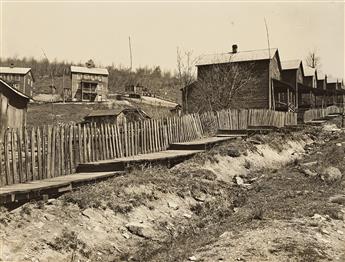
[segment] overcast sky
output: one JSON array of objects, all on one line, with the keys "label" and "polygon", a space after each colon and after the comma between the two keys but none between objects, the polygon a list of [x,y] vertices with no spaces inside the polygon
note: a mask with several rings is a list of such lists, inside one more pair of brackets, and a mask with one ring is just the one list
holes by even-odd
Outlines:
[{"label": "overcast sky", "polygon": [[76,62],[84,62],[91,57],[97,64],[129,66],[128,35],[132,40],[134,68],[147,65],[152,66],[158,65],[165,70],[174,70],[176,66],[176,47],[192,51],[196,55],[230,51],[233,43],[239,44],[239,51],[268,48],[264,21],[265,17],[268,24],[271,47],[279,47],[281,60],[304,59],[308,52],[315,49],[321,57],[322,69],[325,73],[344,78],[344,3],[270,3],[266,2],[254,3],[225,3],[197,2],[193,3],[169,2],[124,3],[116,2],[75,2],[71,3],[65,2],[5,2],[1,1],[1,57],[21,56],[43,58],[42,47],[50,59],[66,60]]}]

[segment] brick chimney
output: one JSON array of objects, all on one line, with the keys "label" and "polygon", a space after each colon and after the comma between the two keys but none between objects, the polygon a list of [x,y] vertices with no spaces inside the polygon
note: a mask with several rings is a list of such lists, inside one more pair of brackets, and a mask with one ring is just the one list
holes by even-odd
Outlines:
[{"label": "brick chimney", "polygon": [[233,44],[232,47],[232,53],[237,53],[238,48],[237,44]]}]

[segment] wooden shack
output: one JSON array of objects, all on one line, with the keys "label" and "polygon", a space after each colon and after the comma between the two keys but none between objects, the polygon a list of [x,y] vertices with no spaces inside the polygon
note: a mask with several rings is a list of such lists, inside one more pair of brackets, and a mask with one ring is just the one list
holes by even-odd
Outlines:
[{"label": "wooden shack", "polygon": [[4,134],[7,128],[21,128],[26,126],[26,122],[27,106],[29,102],[30,98],[29,97],[1,79],[0,80],[0,140],[2,140]]},{"label": "wooden shack", "polygon": [[[237,45],[233,45],[232,52],[219,54],[206,55],[201,57],[197,64],[197,81],[181,89],[182,93],[182,103],[183,111],[189,113],[193,112],[206,111],[211,109],[214,105],[201,102],[200,96],[204,96],[203,91],[202,82],[210,75],[217,75],[219,71],[227,71],[227,68],[236,67],[238,72],[234,73],[229,69],[229,74],[237,74],[229,77],[242,77],[247,74],[249,70],[253,72],[254,81],[248,81],[242,86],[236,90],[231,99],[231,108],[252,108],[275,109],[284,103],[283,110],[289,110],[289,105],[292,101],[292,87],[287,83],[283,81],[281,75],[282,69],[278,49],[274,48],[269,50],[267,49],[246,51],[237,51]],[[211,86],[212,91],[217,92],[217,86]],[[224,76],[218,76],[221,78],[228,77],[228,75]],[[216,108],[217,110],[222,108]]]},{"label": "wooden shack", "polygon": [[139,121],[152,118],[149,115],[141,109],[139,108],[128,108],[124,109],[118,109],[100,110],[96,110],[84,117],[84,124],[91,123],[102,124],[100,123],[116,124],[121,126],[125,123]]}]

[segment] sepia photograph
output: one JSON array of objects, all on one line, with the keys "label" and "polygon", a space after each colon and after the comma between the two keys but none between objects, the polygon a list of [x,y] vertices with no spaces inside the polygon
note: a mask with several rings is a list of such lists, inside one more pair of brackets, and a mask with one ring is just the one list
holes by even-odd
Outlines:
[{"label": "sepia photograph", "polygon": [[0,0],[0,262],[114,262],[119,261],[196,262],[300,262],[345,261],[345,31],[344,0],[123,0]]}]

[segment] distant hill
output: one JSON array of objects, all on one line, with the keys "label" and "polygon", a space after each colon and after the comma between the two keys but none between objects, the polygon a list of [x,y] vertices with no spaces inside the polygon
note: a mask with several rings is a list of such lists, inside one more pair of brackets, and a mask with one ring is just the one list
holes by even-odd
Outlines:
[{"label": "distant hill", "polygon": [[[127,85],[139,84],[148,88],[149,91],[157,96],[180,103],[181,101],[180,87],[177,80],[176,76],[168,72],[162,72],[159,66],[151,68],[148,67],[138,68],[134,73],[125,68],[118,68],[113,65],[107,67],[109,74],[109,93],[120,93],[124,92]],[[0,59],[0,66],[8,66],[12,64],[19,67],[31,67],[35,80],[35,87],[34,94],[51,94],[52,77],[53,75],[53,84],[55,87],[55,95],[60,94],[62,98],[63,88],[63,83],[66,87],[71,85],[70,72],[70,67],[72,63],[64,61],[65,62],[59,62],[55,60],[51,63],[47,59],[37,60],[33,58],[9,58],[5,59]]]}]

